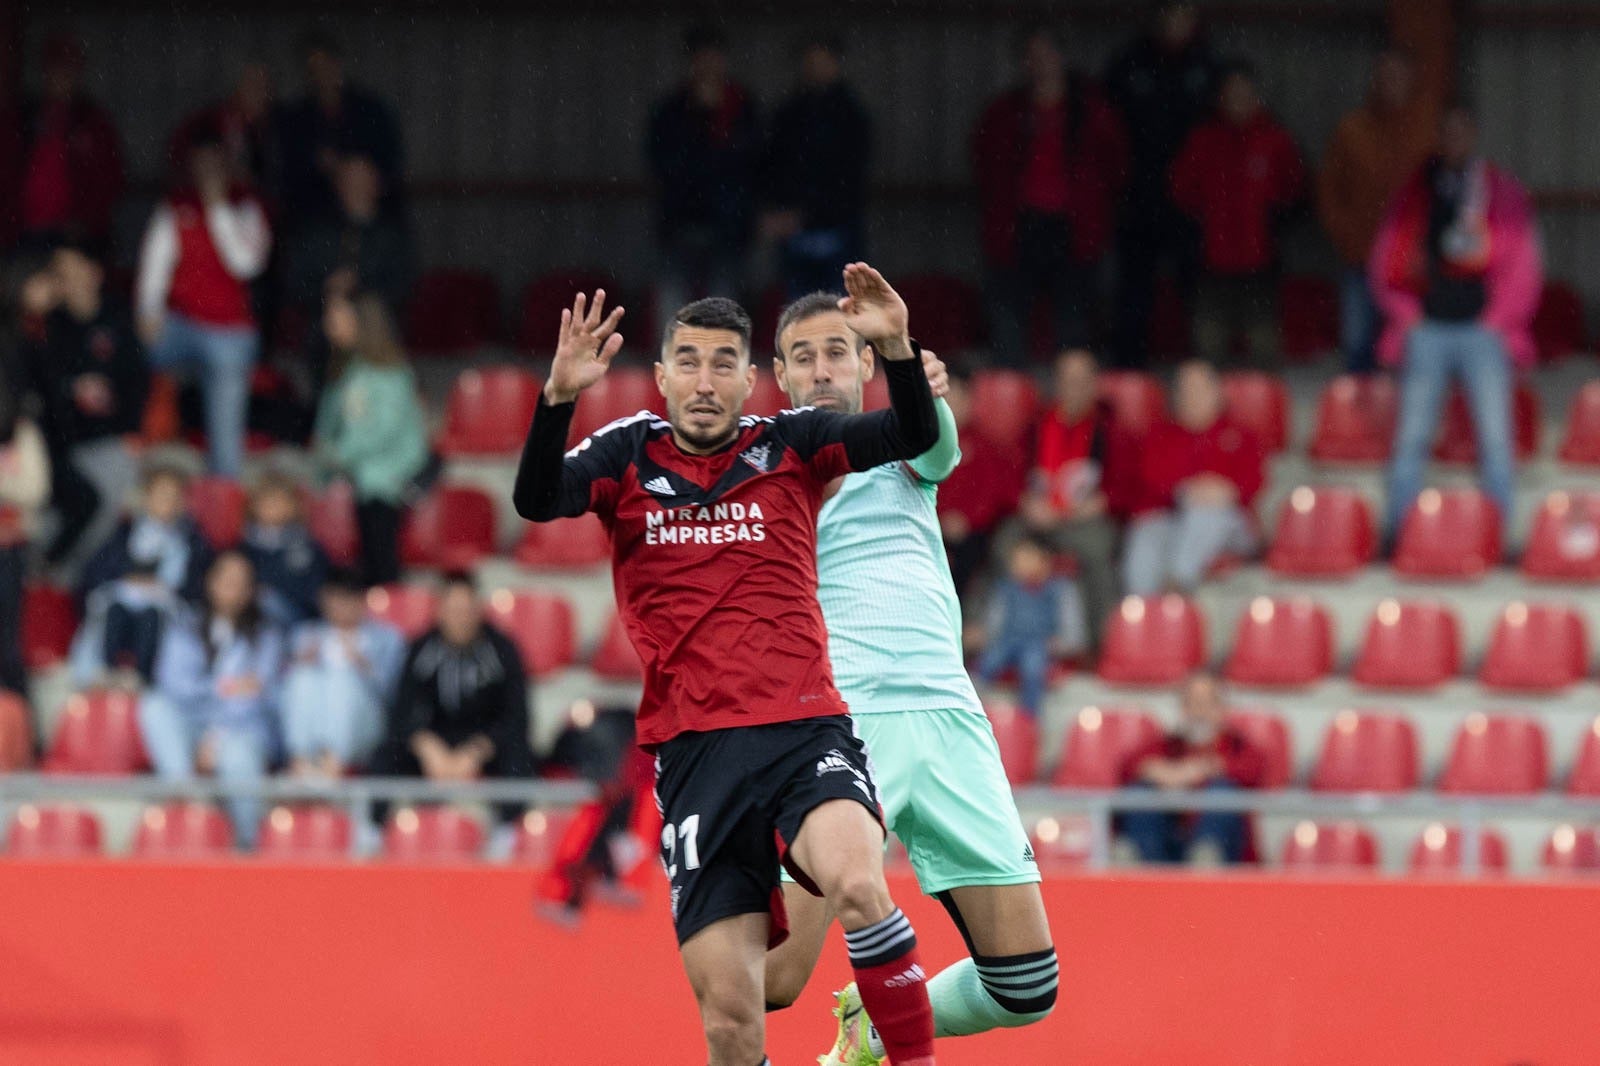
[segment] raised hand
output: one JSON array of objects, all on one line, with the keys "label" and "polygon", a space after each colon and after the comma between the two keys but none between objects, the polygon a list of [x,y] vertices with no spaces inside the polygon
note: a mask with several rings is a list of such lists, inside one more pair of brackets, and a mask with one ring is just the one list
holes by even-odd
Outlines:
[{"label": "raised hand", "polygon": [[544,390],[547,402],[554,404],[572,402],[584,390],[601,379],[623,344],[623,337],[616,330],[625,310],[620,305],[604,316],[605,290],[597,289],[591,303],[582,292],[577,295],[572,308],[563,310],[559,337],[549,377]]},{"label": "raised hand", "polygon": [[847,296],[840,300],[838,306],[845,316],[847,325],[871,344],[880,356],[890,359],[901,359],[910,357],[907,307],[903,300],[878,271],[866,263],[859,262],[846,265],[843,275]]}]

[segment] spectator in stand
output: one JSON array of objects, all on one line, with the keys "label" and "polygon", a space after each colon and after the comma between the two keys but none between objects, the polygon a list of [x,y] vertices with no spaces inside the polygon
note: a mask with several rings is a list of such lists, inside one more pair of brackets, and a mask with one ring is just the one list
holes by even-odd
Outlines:
[{"label": "spectator in stand", "polygon": [[179,614],[183,603],[176,593],[161,581],[156,559],[135,560],[121,578],[102,584],[89,595],[80,627],[74,637],[70,653],[71,678],[75,689],[113,688],[137,691],[154,681],[155,664],[165,632]]},{"label": "spectator in stand", "polygon": [[0,372],[0,687],[26,696],[27,680],[21,649],[21,625],[23,606],[23,587],[29,542],[40,510],[48,498],[50,475],[48,454],[42,433],[21,411],[22,392]]},{"label": "spectator in stand", "polygon": [[251,377],[261,346],[249,285],[266,268],[271,248],[271,234],[263,205],[247,187],[232,178],[218,129],[196,130],[189,151],[188,184],[166,198],[156,209],[147,228],[141,250],[136,300],[140,333],[148,347],[151,364],[158,370],[198,370],[203,393],[212,472],[237,479],[242,466]]},{"label": "spectator in stand", "polygon": [[[1211,674],[1201,672],[1188,677],[1181,690],[1179,727],[1133,755],[1126,764],[1124,778],[1128,787],[1183,792],[1195,790],[1226,791],[1259,787],[1265,774],[1264,755],[1242,734],[1227,724],[1222,683]],[[1120,816],[1121,831],[1137,851],[1139,858],[1146,863],[1173,863],[1187,861],[1194,865],[1212,867],[1245,860],[1250,853],[1249,816],[1236,812],[1207,812],[1195,814],[1160,811],[1129,811]]]},{"label": "spectator in stand", "polygon": [[302,40],[308,93],[283,111],[281,122],[283,153],[283,208],[288,230],[338,213],[337,173],[341,157],[354,154],[370,159],[378,169],[385,211],[400,212],[403,196],[403,148],[400,127],[392,108],[378,97],[346,80],[342,48],[329,36],[313,33]]},{"label": "spectator in stand", "polygon": [[1318,205],[1322,223],[1344,264],[1341,286],[1341,344],[1348,372],[1369,373],[1376,369],[1375,347],[1382,321],[1367,278],[1367,265],[1377,230],[1394,195],[1435,149],[1440,116],[1449,93],[1455,34],[1450,0],[1427,0],[1388,6],[1394,43],[1378,56],[1365,104],[1343,116],[1328,146],[1318,177]]},{"label": "spectator in stand", "polygon": [[[157,774],[165,780],[186,781],[198,774],[212,774],[225,783],[247,784],[261,779],[275,760],[279,747],[275,709],[284,662],[284,639],[259,608],[254,571],[243,553],[231,551],[220,554],[206,573],[204,602],[195,615],[167,628],[158,655],[154,688],[142,698],[139,710],[139,729]],[[239,796],[226,801],[238,846],[244,851],[253,846],[263,805],[259,797]]]},{"label": "spectator in stand", "polygon": [[1023,83],[990,103],[973,138],[973,167],[982,203],[983,248],[986,260],[994,348],[1001,363],[1017,366],[1027,363],[1031,315],[1040,297],[1052,310],[1052,341],[1056,348],[1088,343],[1100,264],[1109,248],[1114,227],[1115,203],[1125,180],[1128,151],[1127,136],[1118,117],[1091,79],[1067,71],[1060,36],[1043,25],[1031,28],[1022,39]]},{"label": "spectator in stand", "polygon": [[240,67],[237,81],[230,96],[189,116],[173,133],[169,143],[169,158],[173,174],[181,178],[187,168],[190,151],[197,136],[209,136],[213,130],[219,134],[232,173],[246,180],[264,195],[279,188],[282,149],[274,103],[274,90],[270,68],[261,60],[249,60]]},{"label": "spectator in stand", "polygon": [[140,502],[133,514],[123,518],[83,568],[78,591],[80,602],[85,602],[95,590],[108,583],[118,581],[134,571],[153,566],[160,582],[177,595],[192,602],[201,598],[205,573],[212,560],[210,549],[188,511],[186,496],[190,479],[179,467],[152,464],[142,473]]},{"label": "spectator in stand", "polygon": [[1277,283],[1279,271],[1278,229],[1289,212],[1302,200],[1305,190],[1305,168],[1292,138],[1263,105],[1254,69],[1248,63],[1235,63],[1225,72],[1219,88],[1217,117],[1193,131],[1172,167],[1172,197],[1181,210],[1197,221],[1201,229],[1203,274],[1195,297],[1193,329],[1196,354],[1217,365],[1230,358],[1235,335],[1243,332],[1252,364],[1268,367],[1279,355]]},{"label": "spectator in stand", "polygon": [[396,214],[382,212],[382,172],[372,157],[351,152],[340,157],[333,172],[337,201],[336,212],[307,226],[294,241],[287,261],[292,301],[310,314],[320,310],[328,296],[351,297],[361,291],[381,296],[393,314],[400,314],[414,278],[414,263],[409,234]]},{"label": "spectator in stand", "polygon": [[688,68],[685,82],[657,104],[649,122],[648,163],[656,184],[657,227],[663,260],[656,299],[659,310],[668,315],[697,295],[736,296],[743,286],[745,257],[761,152],[761,135],[755,104],[745,88],[728,78],[727,40],[718,28],[696,25],[685,34]]},{"label": "spectator in stand", "polygon": [[1010,545],[1006,559],[1006,573],[992,587],[983,634],[983,649],[976,665],[977,680],[992,686],[1003,672],[1014,667],[1020,683],[1020,706],[1031,718],[1039,717],[1053,659],[1082,651],[1078,598],[1068,579],[1054,575],[1054,558],[1047,543],[1037,538],[1024,536]]},{"label": "spectator in stand", "polygon": [[104,251],[109,248],[114,210],[124,190],[125,172],[118,135],[110,113],[83,91],[85,58],[82,43],[67,35],[56,35],[45,41],[42,58],[43,94],[3,120],[12,142],[0,156],[5,173],[0,180],[8,194],[0,235],[8,245],[20,236],[48,240],[67,237]]},{"label": "spectator in stand", "polygon": [[862,258],[867,174],[872,124],[855,92],[844,80],[842,41],[824,34],[807,41],[800,55],[799,85],[775,113],[766,141],[762,178],[768,210],[762,226],[764,233],[781,244],[780,271],[789,301],[811,292],[837,290],[845,264]]},{"label": "spectator in stand", "polygon": [[269,472],[256,483],[249,502],[249,517],[241,549],[253,566],[262,589],[261,601],[264,612],[273,622],[287,629],[318,616],[320,591],[328,568],[328,559],[305,523],[299,484],[282,472]]},{"label": "spectator in stand", "polygon": [[1212,112],[1218,67],[1193,0],[1157,0],[1150,30],[1138,38],[1111,64],[1106,79],[1108,93],[1121,112],[1131,139],[1131,167],[1121,207],[1117,238],[1118,264],[1114,358],[1120,366],[1143,367],[1149,360],[1150,324],[1155,306],[1156,280],[1164,262],[1171,260],[1179,295],[1188,300],[1197,270],[1197,239],[1193,224],[1172,202],[1169,186],[1170,165],[1192,130]]},{"label": "spectator in stand", "polygon": [[[524,666],[514,643],[487,622],[472,576],[456,572],[445,577],[436,626],[413,643],[407,654],[385,741],[373,760],[372,771],[379,776],[421,776],[433,781],[469,781],[484,778],[531,778],[535,762],[529,743],[528,692]],[[509,822],[520,815],[519,804],[498,805],[500,820]]]},{"label": "spectator in stand", "polygon": [[1173,419],[1155,426],[1140,444],[1139,499],[1125,545],[1124,585],[1128,594],[1151,595],[1172,591],[1188,594],[1198,587],[1213,564],[1224,554],[1247,555],[1256,549],[1258,536],[1250,508],[1264,481],[1265,454],[1259,441],[1225,412],[1220,380],[1214,366],[1193,359],[1178,367],[1173,394]]},{"label": "spectator in stand", "polygon": [[1377,236],[1370,264],[1370,281],[1386,321],[1378,352],[1385,365],[1400,367],[1401,405],[1388,481],[1387,530],[1392,538],[1421,488],[1424,464],[1451,381],[1464,387],[1472,416],[1484,488],[1498,506],[1503,523],[1510,523],[1514,498],[1512,403],[1515,370],[1531,367],[1537,355],[1530,328],[1544,288],[1542,252],[1536,219],[1525,190],[1508,172],[1479,155],[1477,122],[1470,109],[1457,105],[1446,112],[1441,129],[1440,154],[1428,161],[1398,195]]},{"label": "spectator in stand", "polygon": [[331,570],[319,593],[323,620],[306,622],[294,635],[294,660],[286,681],[282,704],[283,725],[291,774],[340,778],[352,767],[365,765],[384,736],[384,712],[393,700],[406,651],[403,638],[392,626],[367,616],[366,587],[353,570]]},{"label": "spectator in stand", "polygon": [[994,441],[974,428],[971,376],[968,370],[953,365],[949,370],[950,390],[946,397],[958,429],[961,462],[939,488],[937,507],[945,546],[956,590],[965,598],[975,575],[989,554],[991,538],[998,524],[1016,508],[1027,467],[1027,458],[1020,446]]},{"label": "spectator in stand", "polygon": [[399,537],[404,505],[412,485],[430,463],[425,414],[418,399],[416,379],[406,360],[393,319],[379,296],[361,295],[352,300],[337,297],[329,301],[324,314],[324,329],[333,355],[329,387],[322,396],[313,435],[313,447],[323,464],[352,481],[356,497],[364,580],[371,585],[389,584],[400,576]]}]

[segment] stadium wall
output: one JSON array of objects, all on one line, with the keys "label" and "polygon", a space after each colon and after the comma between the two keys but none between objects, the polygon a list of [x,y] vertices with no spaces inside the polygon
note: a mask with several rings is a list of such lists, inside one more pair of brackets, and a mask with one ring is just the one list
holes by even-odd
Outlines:
[{"label": "stadium wall", "polygon": [[[691,1064],[703,1062],[692,1001],[677,964],[662,897],[635,911],[596,909],[577,933],[550,926],[532,915],[532,877],[508,868],[284,867],[242,863],[211,865],[0,863],[0,1061],[12,1066],[275,1066],[282,1064],[548,1066],[564,1063]],[[943,1066],[1001,1062],[1225,1066],[1574,1066],[1600,1061],[1590,973],[1600,952],[1600,885],[1294,880],[1255,874],[1210,879],[1144,875],[1053,879],[1045,890],[1064,969],[1061,1006],[1041,1027],[940,1044]],[[778,1066],[809,1062],[830,1039],[827,992],[848,978],[841,950],[834,943],[801,1004],[773,1018],[769,1047]],[[919,927],[925,963],[942,966],[962,950],[941,911],[900,880],[895,887]]]}]

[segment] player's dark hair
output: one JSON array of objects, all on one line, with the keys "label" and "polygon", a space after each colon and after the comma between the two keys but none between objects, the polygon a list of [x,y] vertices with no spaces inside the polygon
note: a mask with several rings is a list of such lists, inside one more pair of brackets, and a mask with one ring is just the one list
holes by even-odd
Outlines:
[{"label": "player's dark hair", "polygon": [[440,587],[441,596],[457,588],[463,588],[474,596],[478,594],[478,584],[474,575],[470,571],[456,569],[447,571],[441,576]]},{"label": "player's dark hair", "polygon": [[750,354],[753,325],[749,314],[734,300],[724,297],[709,297],[689,303],[676,312],[663,339],[662,352],[666,351],[677,328],[683,326],[705,329],[724,329],[738,333],[746,355]]},{"label": "player's dark hair", "polygon": [[[841,298],[838,293],[818,290],[805,295],[785,306],[779,316],[774,334],[774,349],[780,362],[785,356],[781,342],[782,334],[795,324],[821,314],[838,311],[838,302]],[[856,340],[856,348],[859,353],[864,346],[864,341],[859,336]]]}]

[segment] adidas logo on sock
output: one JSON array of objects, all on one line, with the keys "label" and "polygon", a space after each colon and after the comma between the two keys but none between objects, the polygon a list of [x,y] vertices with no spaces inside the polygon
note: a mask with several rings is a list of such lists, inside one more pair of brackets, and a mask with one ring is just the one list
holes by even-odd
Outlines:
[{"label": "adidas logo on sock", "polygon": [[926,980],[926,973],[919,964],[913,964],[910,968],[895,976],[885,980],[884,985],[891,988],[903,988]]}]

